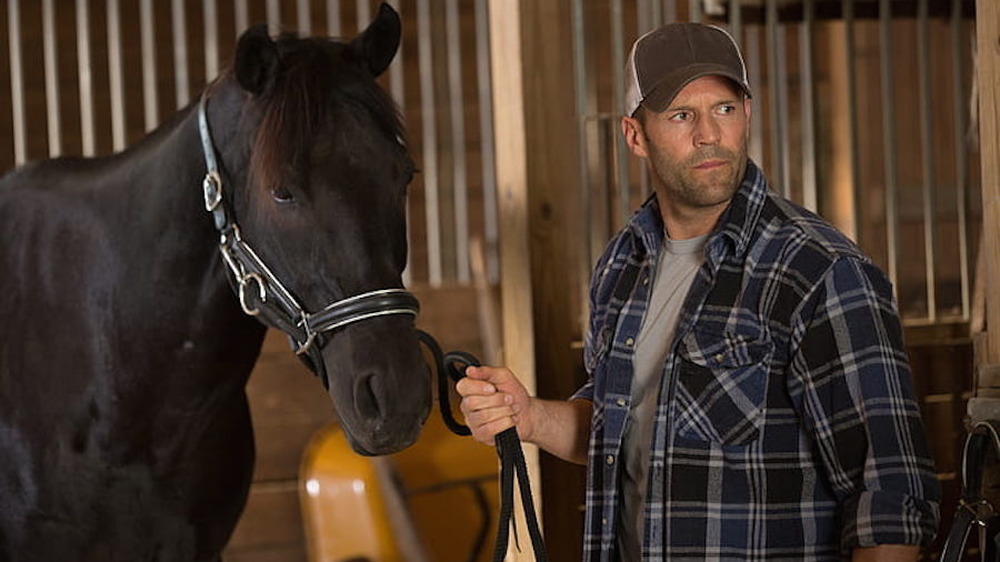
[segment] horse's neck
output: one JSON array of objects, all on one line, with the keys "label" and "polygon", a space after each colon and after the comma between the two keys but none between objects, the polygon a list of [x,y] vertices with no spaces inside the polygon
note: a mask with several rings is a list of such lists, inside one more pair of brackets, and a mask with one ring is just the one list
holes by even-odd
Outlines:
[{"label": "horse's neck", "polygon": [[[231,348],[233,340],[248,348],[256,356],[255,347],[246,338],[261,340],[264,331],[260,325],[240,312],[219,255],[218,246],[219,235],[214,227],[211,214],[204,207],[202,183],[206,170],[199,133],[197,108],[193,108],[167,129],[159,131],[132,149],[114,157],[108,165],[106,194],[101,196],[109,206],[109,218],[117,221],[124,266],[130,270],[125,279],[143,284],[136,289],[145,306],[166,307],[187,311],[191,319],[190,325],[199,327],[200,332],[189,334],[198,344],[219,348],[219,353],[246,353]],[[230,140],[218,126],[217,146]],[[217,123],[224,104],[214,108]],[[239,186],[228,183],[225,187],[233,190]]]}]

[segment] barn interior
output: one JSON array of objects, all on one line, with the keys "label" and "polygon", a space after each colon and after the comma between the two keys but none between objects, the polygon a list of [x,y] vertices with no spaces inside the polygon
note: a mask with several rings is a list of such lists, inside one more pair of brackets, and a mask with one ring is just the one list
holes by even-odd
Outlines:
[{"label": "barn interior", "polygon": [[[981,45],[1000,36],[1000,6],[989,0],[391,0],[404,22],[400,53],[380,81],[397,102],[408,129],[408,144],[420,171],[409,188],[409,260],[403,279],[422,302],[418,326],[436,336],[444,348],[469,351],[489,363],[510,365],[543,398],[566,398],[586,380],[582,357],[590,269],[605,243],[649,193],[649,180],[639,161],[628,154],[619,131],[624,85],[622,63],[634,38],[668,21],[703,21],[728,28],[743,48],[754,94],[750,153],[777,191],[830,220],[864,249],[894,284],[922,413],[943,492],[941,533],[923,559],[936,560],[961,493],[961,454],[970,415],[990,416],[1000,392],[975,374],[998,352],[987,337],[989,268],[995,219],[983,201],[997,195],[998,135],[996,118],[1000,54]],[[8,40],[0,43],[0,170],[60,155],[101,156],[121,151],[187,105],[230,63],[239,33],[254,23],[267,23],[271,31],[351,38],[368,24],[378,4],[370,0],[3,0],[0,21]],[[338,443],[336,416],[320,383],[296,360],[281,333],[271,331],[248,386],[258,450],[254,481],[244,515],[223,557],[228,562],[314,562],[368,555],[373,560],[488,560],[491,553],[497,500],[495,452],[447,432],[435,412],[417,446],[383,459],[355,457]],[[584,469],[530,450],[528,455],[547,543],[559,560],[580,559]],[[344,481],[358,501],[338,516],[334,500],[319,491]],[[507,559],[528,560],[527,549]]]}]

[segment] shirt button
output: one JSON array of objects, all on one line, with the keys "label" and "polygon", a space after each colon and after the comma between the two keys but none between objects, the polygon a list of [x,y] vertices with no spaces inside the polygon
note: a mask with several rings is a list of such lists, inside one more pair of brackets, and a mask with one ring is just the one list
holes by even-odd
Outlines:
[{"label": "shirt button", "polygon": [[647,276],[642,279],[642,285],[644,286],[648,285],[649,281],[649,277]]},{"label": "shirt button", "polygon": [[620,407],[624,407],[626,404],[626,400],[623,398],[619,398],[616,400],[616,404]]},{"label": "shirt button", "polygon": [[634,338],[633,338],[630,337],[625,340],[625,344],[626,346],[631,348],[634,344]]},{"label": "shirt button", "polygon": [[715,355],[714,359],[717,363],[721,363],[722,362],[724,358],[724,354],[723,353],[719,353]]},{"label": "shirt button", "polygon": [[607,520],[606,518],[602,518],[601,521],[602,526],[606,526],[607,524]]},{"label": "shirt button", "polygon": [[608,455],[606,458],[606,462],[609,466],[610,465],[614,464],[615,459],[613,455]]}]

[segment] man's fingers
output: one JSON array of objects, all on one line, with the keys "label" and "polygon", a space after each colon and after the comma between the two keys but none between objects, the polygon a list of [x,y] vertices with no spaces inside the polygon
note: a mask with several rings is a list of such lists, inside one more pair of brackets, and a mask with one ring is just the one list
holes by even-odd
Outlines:
[{"label": "man's fingers", "polygon": [[510,395],[495,394],[490,395],[471,395],[463,399],[460,405],[460,409],[467,415],[481,411],[493,409],[506,409],[510,411],[509,405],[512,401]]},{"label": "man's fingers", "polygon": [[484,395],[494,395],[497,391],[496,386],[491,383],[466,377],[459,380],[456,384],[456,390],[460,396],[465,397]]}]

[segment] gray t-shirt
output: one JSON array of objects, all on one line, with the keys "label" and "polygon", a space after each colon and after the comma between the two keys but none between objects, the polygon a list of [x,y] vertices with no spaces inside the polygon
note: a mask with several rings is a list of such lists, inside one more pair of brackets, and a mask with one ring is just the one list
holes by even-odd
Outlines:
[{"label": "gray t-shirt", "polygon": [[618,539],[621,560],[628,561],[640,560],[644,521],[642,512],[647,486],[647,476],[652,429],[666,357],[673,339],[682,305],[697,272],[704,260],[704,248],[708,235],[684,240],[671,240],[665,237],[653,277],[649,303],[635,345],[633,362],[632,401],[622,447],[624,470],[622,477],[620,515]]}]

